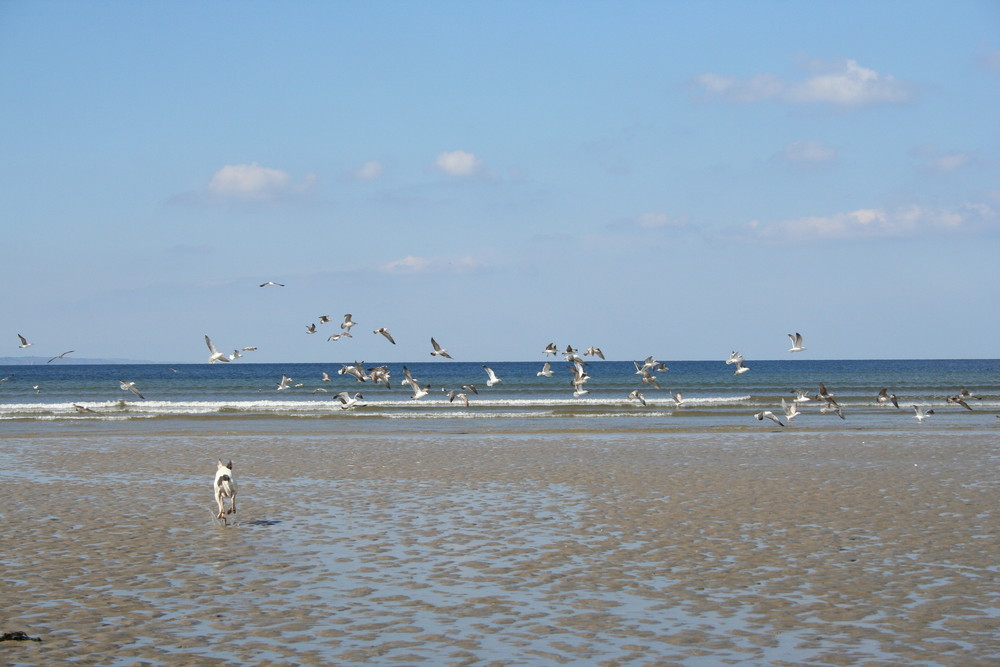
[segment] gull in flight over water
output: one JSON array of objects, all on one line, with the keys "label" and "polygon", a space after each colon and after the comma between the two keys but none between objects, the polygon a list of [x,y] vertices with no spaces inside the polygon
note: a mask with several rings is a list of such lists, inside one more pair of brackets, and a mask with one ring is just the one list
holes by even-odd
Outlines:
[{"label": "gull in flight over water", "polygon": [[265,282],[260,284],[259,287],[278,286],[283,287],[286,285],[271,281],[267,281]]},{"label": "gull in flight over water", "polygon": [[355,407],[359,399],[363,399],[362,393],[356,393],[352,396],[348,392],[342,391],[335,395],[335,397],[341,404],[341,409],[346,410]]},{"label": "gull in flight over water", "polygon": [[584,356],[599,356],[602,360],[606,358],[605,357],[601,349],[596,347],[591,346],[584,352]]},{"label": "gull in flight over water", "polygon": [[736,368],[733,375],[738,375],[746,372],[750,370],[750,368],[744,365],[744,361],[741,356],[736,362]]},{"label": "gull in flight over water", "polygon": [[431,342],[433,349],[431,353],[432,356],[440,356],[445,358],[452,359],[449,353],[437,343],[435,339],[432,336]]},{"label": "gull in flight over water", "polygon": [[66,355],[71,353],[75,351],[74,350],[70,350],[60,354],[49,359],[46,363],[49,363],[57,359],[61,359],[65,357]]},{"label": "gull in flight over water", "polygon": [[483,365],[483,369],[485,370],[488,375],[487,386],[492,387],[502,381],[501,379],[497,377],[493,369],[486,365]]},{"label": "gull in flight over water", "polygon": [[224,354],[219,352],[208,335],[205,335],[206,344],[211,353],[207,363],[228,362],[231,360]]},{"label": "gull in flight over water", "polygon": [[541,370],[535,374],[536,376],[543,377],[552,377],[553,373],[550,362],[545,362]]},{"label": "gull in flight over water", "polygon": [[139,391],[136,386],[134,382],[130,381],[120,380],[120,387],[122,391],[130,391],[140,399],[144,399],[144,397]]},{"label": "gull in flight over water", "polygon": [[638,401],[642,406],[646,406],[647,404],[646,400],[643,394],[638,390],[634,390],[628,394],[628,398]]},{"label": "gull in flight over water", "polygon": [[456,398],[464,402],[465,407],[469,407],[469,400],[467,394],[456,390],[453,390],[448,393],[449,402],[453,402]]},{"label": "gull in flight over water", "polygon": [[413,387],[414,395],[410,398],[413,400],[418,400],[428,395],[430,389],[430,385],[428,385],[421,387],[418,385],[414,385]]},{"label": "gull in flight over water", "polygon": [[332,340],[333,342],[345,337],[349,338],[354,336],[348,332],[344,332],[340,334],[332,334],[328,337],[328,341]]},{"label": "gull in flight over water", "polygon": [[928,410],[923,407],[923,406],[911,405],[915,412],[915,417],[919,423],[926,419],[930,415],[934,414],[934,409]]},{"label": "gull in flight over water", "polygon": [[743,355],[737,351],[733,351],[730,355],[726,362],[727,365],[736,364],[743,361],[744,359]]},{"label": "gull in flight over water", "polygon": [[813,400],[813,397],[809,395],[807,390],[795,390],[796,398],[792,400],[796,403],[800,403],[807,402]]},{"label": "gull in flight over water", "polygon": [[34,344],[29,342],[21,334],[17,334],[20,341],[19,348],[25,348],[29,347]]},{"label": "gull in flight over water", "polygon": [[782,407],[786,420],[790,422],[800,414],[797,403],[793,401],[789,405],[782,397],[781,402]]},{"label": "gull in flight over water", "polygon": [[278,384],[276,390],[282,390],[288,389],[293,381],[293,379],[284,375],[283,374],[281,380]]},{"label": "gull in flight over water", "polygon": [[330,321],[330,317],[326,315],[322,315],[318,318],[321,324],[329,323]]},{"label": "gull in flight over water", "polygon": [[349,313],[344,315],[344,321],[340,324],[340,328],[349,333],[351,328],[357,324],[352,319],[352,315]]},{"label": "gull in flight over water", "polygon": [[309,334],[314,334],[317,332],[317,328],[315,323],[306,326],[306,333]]},{"label": "gull in flight over water", "polygon": [[823,414],[827,414],[831,412],[835,413],[842,419],[846,419],[844,414],[843,409],[840,405],[835,402],[832,402],[820,408],[820,412]]},{"label": "gull in flight over water", "polygon": [[786,425],[780,421],[780,420],[773,412],[769,411],[763,411],[755,414],[754,416],[758,421],[762,421],[766,418],[769,419],[783,428]]},{"label": "gull in flight over water", "polygon": [[890,403],[898,409],[899,407],[897,396],[894,393],[890,394],[887,389],[888,388],[883,388],[879,393],[876,398],[877,404],[883,404]]},{"label": "gull in flight over water", "polygon": [[789,350],[791,353],[803,351],[806,349],[803,345],[803,339],[800,333],[796,333],[794,334],[787,334],[791,341],[792,346]]},{"label": "gull in flight over water", "polygon": [[949,404],[956,404],[961,406],[966,409],[971,411],[972,409],[964,399],[964,398],[961,394],[957,394],[946,398],[946,402]]},{"label": "gull in flight over water", "polygon": [[543,354],[548,355],[554,355],[558,354],[558,349],[555,343],[553,342],[549,344],[544,348]]},{"label": "gull in flight over water", "polygon": [[375,334],[381,334],[391,343],[395,345],[395,342],[390,332],[384,327],[381,327],[372,331]]},{"label": "gull in flight over water", "polygon": [[345,364],[338,370],[338,374],[343,375],[347,374],[355,377],[357,382],[363,382],[367,381],[367,375],[364,369],[364,362],[360,362],[355,361],[353,365],[349,364]]}]

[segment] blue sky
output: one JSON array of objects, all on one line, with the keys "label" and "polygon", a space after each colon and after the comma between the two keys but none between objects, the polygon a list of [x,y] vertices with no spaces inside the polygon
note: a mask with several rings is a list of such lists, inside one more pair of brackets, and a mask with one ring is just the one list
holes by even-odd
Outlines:
[{"label": "blue sky", "polygon": [[[207,360],[206,333],[223,349],[256,345],[251,361],[428,361],[432,335],[459,360],[534,360],[548,344],[601,347],[609,359],[724,359],[736,348],[749,359],[786,358],[789,332],[800,331],[812,358],[993,358],[1000,313],[1000,4],[993,2],[297,2],[36,2],[0,1],[0,84],[4,92],[0,171],[6,286],[0,294],[0,317],[10,346],[0,356],[55,355],[197,363]],[[358,322],[351,339],[327,340],[346,312]],[[371,331],[384,325],[395,335],[396,347]],[[20,351],[16,332],[35,343]],[[269,279],[287,286],[260,288]]]}]

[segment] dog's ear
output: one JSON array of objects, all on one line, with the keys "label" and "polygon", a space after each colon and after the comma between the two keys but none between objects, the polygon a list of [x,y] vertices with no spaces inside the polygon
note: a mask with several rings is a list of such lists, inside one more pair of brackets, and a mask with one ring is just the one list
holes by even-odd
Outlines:
[{"label": "dog's ear", "polygon": [[217,463],[218,467],[221,468],[225,466],[223,464],[220,458]]},{"label": "dog's ear", "polygon": [[231,460],[228,462],[227,469],[228,467],[231,471],[233,468],[233,464]]}]

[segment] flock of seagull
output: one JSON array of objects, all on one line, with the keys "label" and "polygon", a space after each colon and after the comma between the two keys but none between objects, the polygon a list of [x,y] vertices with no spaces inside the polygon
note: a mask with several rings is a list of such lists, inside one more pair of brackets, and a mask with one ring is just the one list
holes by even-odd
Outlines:
[{"label": "flock of seagull", "polygon": [[[782,428],[801,414],[800,406],[811,401],[821,403],[820,412],[824,414],[832,413],[845,420],[844,410],[821,381],[817,394],[811,395],[805,391],[796,391],[793,400],[781,399],[781,416],[769,409],[753,414],[758,421],[769,420]],[[585,386],[590,377],[586,370],[587,356],[605,359],[604,353],[598,347],[587,347],[580,356],[579,350],[568,344],[562,354],[572,374],[570,384],[574,398],[590,393]],[[391,375],[388,366],[384,365],[365,369],[363,362],[343,365],[336,373],[354,377],[357,382],[369,382],[389,388]],[[668,371],[669,367],[650,356],[642,362],[633,362],[641,383],[662,390],[655,374]],[[243,357],[242,352],[257,351],[257,346],[236,347],[230,354],[220,352],[207,333],[204,337],[209,352],[208,363],[231,362]],[[401,383],[413,390],[412,400],[419,400],[431,394],[431,386],[415,379],[407,367],[403,366],[404,378]],[[458,401],[469,407],[469,394],[480,393],[474,384],[465,384],[458,390],[442,389],[450,402]],[[351,329],[357,325],[349,312],[339,324],[340,331],[329,335],[328,342],[353,337]],[[341,409],[347,410],[356,407],[363,398],[363,394],[341,391],[334,395]],[[980,398],[964,388],[954,395],[947,397],[946,402],[972,410],[967,401]],[[751,371],[740,351],[733,351],[724,363],[735,366],[734,376]],[[876,404],[900,407],[898,397],[884,388],[875,398]],[[802,334],[796,332],[787,334],[791,344],[788,353],[805,352]],[[430,356],[453,359],[447,350],[432,336]],[[921,422],[936,412],[921,405],[911,404],[916,421]],[[133,381],[119,380],[121,390],[130,392],[140,399],[145,398]],[[644,407],[648,404],[642,391],[636,389],[627,394],[627,399]],[[502,381],[491,367],[482,365],[487,375],[486,385],[491,388]],[[301,387],[303,383],[293,384],[293,379],[283,375],[276,387],[278,391]],[[397,343],[386,327],[378,327],[371,333],[381,335],[392,345]],[[554,373],[550,361],[545,361],[537,377],[552,377]],[[545,356],[561,354],[555,343],[550,343],[542,350]],[[28,348],[34,344],[18,333],[19,349]],[[675,406],[680,407],[684,401],[682,393],[670,394]],[[69,350],[48,359],[47,364],[73,353]],[[285,287],[281,283],[265,281],[259,287]],[[306,325],[306,334],[317,334],[317,324]],[[323,315],[318,318],[320,324],[331,323],[330,316]],[[324,370],[321,381],[330,383],[333,379]],[[88,408],[74,404],[78,412],[94,412]],[[317,388],[313,392],[326,392],[325,388]],[[6,382],[12,376],[6,376],[0,383]]]}]

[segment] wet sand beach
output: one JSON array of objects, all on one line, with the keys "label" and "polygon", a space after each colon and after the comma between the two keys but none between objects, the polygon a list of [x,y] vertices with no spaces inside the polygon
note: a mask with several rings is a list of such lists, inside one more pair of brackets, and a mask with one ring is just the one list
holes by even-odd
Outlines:
[{"label": "wet sand beach", "polygon": [[[0,641],[0,663],[14,665],[332,665],[718,665],[983,665],[1000,663],[1000,540],[997,533],[1000,450],[996,431],[970,430],[668,433],[230,434],[123,428],[82,433],[66,428],[35,437],[1,437],[2,632],[22,631],[42,641]],[[215,519],[211,485],[217,458],[232,459],[239,488],[237,513],[226,526]]]}]

